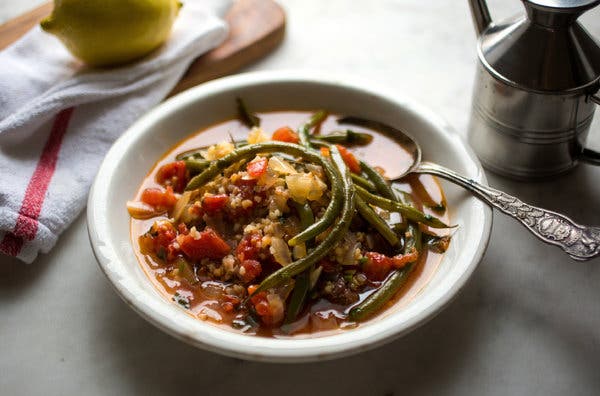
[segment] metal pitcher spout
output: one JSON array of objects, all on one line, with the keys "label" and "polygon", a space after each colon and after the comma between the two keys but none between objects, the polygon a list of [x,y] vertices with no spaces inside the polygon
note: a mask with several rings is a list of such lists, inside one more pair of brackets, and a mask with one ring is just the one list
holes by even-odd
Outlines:
[{"label": "metal pitcher spout", "polygon": [[492,22],[491,18],[487,4],[485,0],[469,0],[469,3],[474,24],[479,36],[484,31],[490,26]]}]

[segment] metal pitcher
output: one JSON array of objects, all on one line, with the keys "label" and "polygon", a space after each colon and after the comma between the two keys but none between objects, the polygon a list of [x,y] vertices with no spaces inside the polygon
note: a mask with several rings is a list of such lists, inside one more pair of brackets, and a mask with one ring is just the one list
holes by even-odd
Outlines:
[{"label": "metal pitcher", "polygon": [[600,164],[600,154],[584,148],[596,104],[600,104],[600,46],[581,25],[577,20],[582,13],[600,4],[600,0],[522,0],[527,13],[501,22],[492,22],[485,0],[470,0],[471,11],[478,34],[478,63],[468,135],[469,141],[485,167],[495,172],[518,179],[528,179],[546,177],[566,172],[582,161]]}]

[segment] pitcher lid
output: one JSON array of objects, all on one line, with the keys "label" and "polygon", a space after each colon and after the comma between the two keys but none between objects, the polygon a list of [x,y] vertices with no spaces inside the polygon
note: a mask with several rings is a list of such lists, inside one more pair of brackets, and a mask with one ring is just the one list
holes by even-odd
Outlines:
[{"label": "pitcher lid", "polygon": [[567,92],[584,89],[600,81],[600,45],[576,20],[583,12],[599,4],[600,0],[523,0],[526,11],[526,15],[496,24],[492,24],[482,33],[479,43],[479,55],[486,66],[496,77],[510,84],[533,91],[550,92]]}]

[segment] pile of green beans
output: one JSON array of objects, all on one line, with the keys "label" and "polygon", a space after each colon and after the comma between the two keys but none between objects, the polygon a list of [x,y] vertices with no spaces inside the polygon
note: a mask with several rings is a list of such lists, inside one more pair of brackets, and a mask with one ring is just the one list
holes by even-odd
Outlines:
[{"label": "pile of green beans", "polygon": [[[310,290],[310,273],[316,266],[346,234],[356,212],[369,223],[390,245],[402,254],[417,252],[417,257],[402,268],[394,270],[380,286],[364,300],[349,310],[348,319],[361,322],[375,314],[403,287],[422,256],[423,246],[443,246],[442,240],[430,237],[424,243],[419,223],[434,228],[449,228],[441,220],[420,211],[404,196],[395,192],[387,180],[370,165],[360,160],[361,174],[351,174],[335,144],[342,143],[368,143],[372,137],[367,134],[349,131],[317,137],[310,135],[310,131],[327,117],[327,112],[319,111],[298,129],[300,144],[277,142],[267,142],[249,145],[245,141],[229,154],[215,161],[208,161],[200,156],[200,149],[191,150],[178,156],[177,160],[183,160],[191,174],[195,174],[186,187],[187,191],[199,189],[237,163],[250,160],[258,154],[281,153],[321,165],[328,180],[331,191],[331,199],[323,215],[316,221],[309,205],[293,203],[300,219],[302,231],[287,242],[291,247],[305,242],[309,253],[272,273],[263,280],[253,294],[276,287],[294,278],[294,287],[287,307],[285,325],[292,323],[302,310]],[[401,214],[405,222],[400,233],[379,216],[373,207]],[[258,126],[261,120],[250,112],[242,101],[238,99],[238,110],[243,121],[249,126]],[[330,160],[321,156],[314,146],[326,146],[330,153]],[[315,246],[313,238],[329,230],[323,241]]]},{"label": "pile of green beans", "polygon": [[[331,152],[332,161],[340,178],[344,194],[343,199],[343,206],[337,222],[332,226],[330,223],[331,230],[321,243],[306,256],[291,263],[274,272],[266,278],[261,283],[254,293],[256,293],[279,285],[305,270],[325,257],[337,242],[341,240],[348,230],[354,213],[355,197],[355,192],[349,172],[338,150],[334,147]],[[319,233],[309,235],[308,239],[317,236]]]},{"label": "pile of green beans", "polygon": [[[351,308],[348,314],[349,319],[355,321],[362,321],[372,316],[381,310],[384,305],[405,285],[410,275],[416,266],[422,254],[422,233],[418,224],[414,221],[409,221],[407,229],[405,233],[406,237],[402,254],[407,254],[416,249],[418,258],[399,269],[394,270],[385,280],[382,285],[359,304]],[[418,212],[412,205],[412,202],[399,202],[407,199],[399,194],[395,194],[391,188],[386,193],[391,192],[393,198],[391,201],[411,208]],[[363,168],[369,166],[366,164],[362,164]],[[384,187],[380,183],[379,186]]]}]

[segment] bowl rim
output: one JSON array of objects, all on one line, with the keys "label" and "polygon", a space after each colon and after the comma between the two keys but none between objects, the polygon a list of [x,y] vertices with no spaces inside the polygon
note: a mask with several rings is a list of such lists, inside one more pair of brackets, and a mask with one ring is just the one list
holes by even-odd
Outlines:
[{"label": "bowl rim", "polygon": [[[154,325],[177,338],[203,349],[234,357],[260,361],[283,362],[296,362],[322,360],[340,357],[373,348],[406,334],[435,316],[452,300],[465,285],[484,255],[488,245],[492,224],[492,209],[483,204],[482,230],[478,245],[470,261],[456,280],[430,304],[407,319],[402,329],[394,329],[391,322],[385,329],[367,331],[360,337],[350,337],[346,335],[360,333],[358,329],[329,336],[295,340],[248,336],[226,331],[209,324],[203,324],[225,334],[214,337],[217,332],[199,328],[197,332],[191,333],[185,330],[175,321],[168,321],[157,313],[152,303],[141,300],[128,287],[128,283],[123,281],[122,273],[114,270],[120,263],[119,255],[114,246],[108,245],[107,222],[103,217],[108,209],[102,203],[103,194],[98,186],[107,181],[115,170],[117,162],[127,150],[128,143],[148,132],[154,123],[205,96],[236,88],[275,83],[308,83],[354,90],[384,98],[426,120],[434,129],[453,138],[453,143],[467,154],[469,160],[475,167],[477,174],[470,176],[487,186],[487,180],[481,164],[462,136],[458,135],[449,124],[431,110],[410,98],[356,77],[318,72],[286,70],[282,71],[264,71],[244,73],[217,79],[186,90],[160,104],[140,118],[117,139],[103,160],[89,194],[87,210],[87,226],[93,253],[101,269],[117,293],[129,306]],[[333,342],[342,338],[349,338],[343,342]],[[154,288],[150,280],[147,286]]]}]

